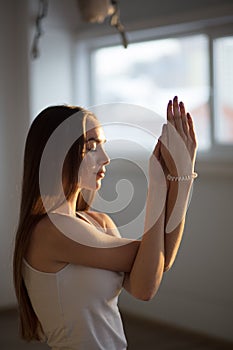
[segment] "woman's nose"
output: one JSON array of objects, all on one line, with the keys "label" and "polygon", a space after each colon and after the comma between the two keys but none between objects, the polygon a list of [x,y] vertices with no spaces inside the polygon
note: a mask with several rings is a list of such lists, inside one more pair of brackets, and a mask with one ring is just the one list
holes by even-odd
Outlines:
[{"label": "woman's nose", "polygon": [[110,163],[110,159],[108,155],[104,149],[102,149],[101,152],[100,158],[99,160],[101,164],[106,165]]}]

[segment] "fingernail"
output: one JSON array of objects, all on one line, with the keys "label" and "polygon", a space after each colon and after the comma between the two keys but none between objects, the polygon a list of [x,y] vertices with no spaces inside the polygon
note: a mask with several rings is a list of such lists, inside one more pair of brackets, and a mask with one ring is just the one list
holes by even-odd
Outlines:
[{"label": "fingernail", "polygon": [[174,100],[178,100],[178,97],[176,96],[175,95]]}]

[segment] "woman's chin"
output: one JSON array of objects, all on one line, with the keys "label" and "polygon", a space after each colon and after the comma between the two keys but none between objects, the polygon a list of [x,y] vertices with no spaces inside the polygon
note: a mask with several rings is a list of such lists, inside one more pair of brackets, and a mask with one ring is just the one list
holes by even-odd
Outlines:
[{"label": "woman's chin", "polygon": [[101,181],[101,179],[96,179],[93,183],[85,184],[81,184],[83,185],[79,187],[84,188],[87,190],[90,190],[95,191],[100,189],[102,184]]},{"label": "woman's chin", "polygon": [[96,188],[94,189],[99,190],[101,188],[102,182],[101,184],[101,179],[97,179],[99,180],[96,180]]}]

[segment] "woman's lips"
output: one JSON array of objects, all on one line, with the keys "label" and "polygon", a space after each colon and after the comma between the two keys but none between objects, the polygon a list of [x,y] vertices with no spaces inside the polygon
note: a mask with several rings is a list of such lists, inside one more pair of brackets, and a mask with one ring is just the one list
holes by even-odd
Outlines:
[{"label": "woman's lips", "polygon": [[103,171],[98,172],[96,175],[98,176],[96,177],[103,178],[105,176],[105,172]]}]

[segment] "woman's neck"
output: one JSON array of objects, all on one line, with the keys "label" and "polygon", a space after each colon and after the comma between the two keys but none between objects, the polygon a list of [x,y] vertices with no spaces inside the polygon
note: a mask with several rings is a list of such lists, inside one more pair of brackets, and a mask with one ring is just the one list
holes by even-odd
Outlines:
[{"label": "woman's neck", "polygon": [[79,190],[72,198],[66,201],[56,209],[56,213],[66,214],[67,215],[76,216],[76,204],[79,192]]}]

